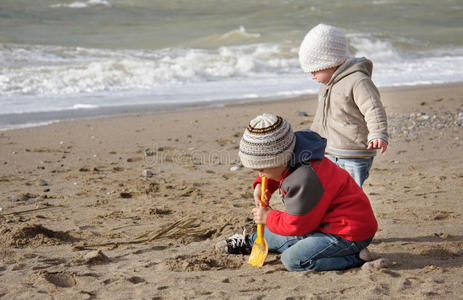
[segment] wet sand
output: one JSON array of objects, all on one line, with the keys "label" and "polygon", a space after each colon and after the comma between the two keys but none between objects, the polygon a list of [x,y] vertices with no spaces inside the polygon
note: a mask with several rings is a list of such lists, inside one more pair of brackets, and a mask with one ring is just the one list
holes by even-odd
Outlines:
[{"label": "wet sand", "polygon": [[[379,230],[370,249],[375,256],[387,258],[391,263],[387,268],[321,272],[287,272],[279,261],[279,255],[270,254],[264,266],[259,269],[247,265],[247,256],[218,254],[212,247],[217,241],[243,229],[254,230],[251,217],[253,172],[239,167],[237,148],[242,133],[249,120],[263,112],[277,113],[290,121],[296,130],[309,127],[316,107],[316,96],[309,96],[270,102],[252,103],[212,108],[195,108],[98,119],[63,122],[41,127],[19,129],[0,132],[0,223],[0,299],[168,299],[194,298],[205,299],[352,299],[458,299],[463,293],[463,196],[463,84],[442,85],[383,89],[381,93],[389,118],[390,144],[386,154],[377,156],[364,189],[370,199],[379,223]],[[277,193],[271,200],[272,207],[283,208]]]}]

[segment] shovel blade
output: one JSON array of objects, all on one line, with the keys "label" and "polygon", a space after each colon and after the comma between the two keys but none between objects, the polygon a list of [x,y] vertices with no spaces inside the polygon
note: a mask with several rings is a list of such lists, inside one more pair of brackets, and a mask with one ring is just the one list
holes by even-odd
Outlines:
[{"label": "shovel blade", "polygon": [[[261,224],[257,224],[257,238],[254,242],[250,255],[248,262],[251,266],[262,267],[268,254],[268,246],[267,242],[264,237],[264,231],[265,225]],[[267,188],[267,183],[268,183],[267,179],[264,175],[261,179],[261,197],[262,207],[266,206],[264,195]]]},{"label": "shovel blade", "polygon": [[262,267],[265,261],[268,254],[268,245],[265,239],[258,239],[254,242],[253,246],[248,262],[250,265],[258,267]]}]

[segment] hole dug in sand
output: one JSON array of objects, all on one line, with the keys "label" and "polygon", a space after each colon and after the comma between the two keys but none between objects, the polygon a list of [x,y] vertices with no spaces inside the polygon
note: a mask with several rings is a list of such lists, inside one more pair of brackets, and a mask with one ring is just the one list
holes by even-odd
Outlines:
[{"label": "hole dug in sand", "polygon": [[418,251],[419,254],[430,257],[440,259],[449,259],[459,257],[463,255],[463,251],[461,247],[463,243],[454,243],[450,242],[445,244],[437,245],[426,245],[421,247]]},{"label": "hole dug in sand", "polygon": [[66,272],[59,272],[53,273],[45,272],[43,276],[49,282],[59,287],[72,287],[76,285],[76,281],[73,275],[73,274]]},{"label": "hole dug in sand", "polygon": [[54,231],[44,227],[41,225],[36,224],[34,225],[25,225],[21,227],[15,229],[8,233],[4,234],[2,244],[9,246],[17,247],[21,248],[32,247],[37,247],[44,244],[51,245],[56,245],[73,242],[78,240],[78,239],[65,232],[59,231]]},{"label": "hole dug in sand", "polygon": [[186,255],[173,258],[166,261],[166,265],[169,270],[176,272],[184,272],[216,270],[231,269],[237,269],[241,267],[244,263],[242,256],[233,256],[219,255],[213,253],[209,254],[205,254],[188,256]]}]

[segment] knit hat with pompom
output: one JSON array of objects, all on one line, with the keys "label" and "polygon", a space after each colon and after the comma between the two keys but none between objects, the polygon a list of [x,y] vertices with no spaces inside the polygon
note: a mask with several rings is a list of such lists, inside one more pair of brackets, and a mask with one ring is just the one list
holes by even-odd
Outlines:
[{"label": "knit hat with pompom", "polygon": [[240,142],[239,152],[239,156],[243,165],[248,168],[257,169],[271,168],[287,164],[291,159],[295,145],[296,139],[289,123],[280,117],[273,114],[265,113],[251,120],[244,132],[243,136]]},{"label": "knit hat with pompom", "polygon": [[338,66],[345,62],[349,55],[348,54],[347,42],[344,33],[336,27],[330,25],[320,24],[310,30],[306,35],[300,46],[299,53],[299,59],[301,67],[305,73],[310,73]]}]

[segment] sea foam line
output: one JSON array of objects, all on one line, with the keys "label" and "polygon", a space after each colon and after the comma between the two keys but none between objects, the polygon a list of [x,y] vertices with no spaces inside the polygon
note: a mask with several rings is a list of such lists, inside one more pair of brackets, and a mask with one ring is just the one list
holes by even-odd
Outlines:
[{"label": "sea foam line", "polygon": [[77,1],[70,3],[61,3],[50,5],[50,8],[59,8],[63,7],[72,8],[85,8],[99,5],[109,7],[111,7],[111,3],[109,1],[105,0],[89,0],[85,2],[81,1]]}]

